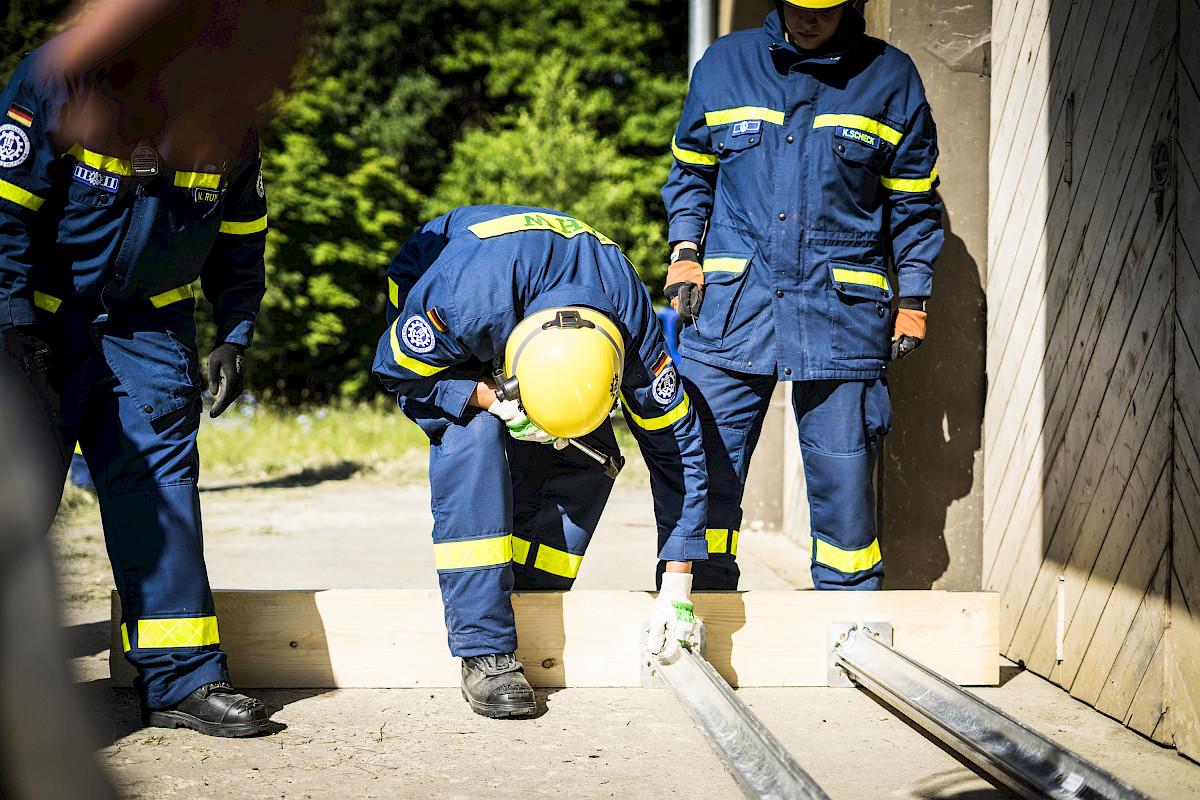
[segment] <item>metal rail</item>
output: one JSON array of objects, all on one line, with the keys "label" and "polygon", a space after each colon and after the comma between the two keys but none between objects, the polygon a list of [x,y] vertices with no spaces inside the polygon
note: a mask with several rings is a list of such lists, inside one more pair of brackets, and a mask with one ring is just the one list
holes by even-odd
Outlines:
[{"label": "metal rail", "polygon": [[1028,800],[1073,800],[1151,800],[1147,795],[1089,762],[875,638],[868,627],[855,627],[832,648],[836,663],[848,672],[853,681],[880,697],[1003,784]]},{"label": "metal rail", "polygon": [[715,669],[698,653],[685,648],[677,659],[665,663],[653,656],[647,656],[652,673],[662,678],[680,701],[714,750],[724,761],[727,769],[747,797],[768,800],[830,800],[827,796],[745,704],[737,696]]}]

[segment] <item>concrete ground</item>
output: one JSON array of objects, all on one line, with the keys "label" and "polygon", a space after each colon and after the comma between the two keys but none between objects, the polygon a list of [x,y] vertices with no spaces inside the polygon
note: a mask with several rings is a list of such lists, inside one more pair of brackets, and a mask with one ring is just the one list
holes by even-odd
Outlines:
[{"label": "concrete ground", "polygon": [[[86,514],[55,533],[74,668],[92,710],[99,758],[122,794],[129,798],[523,798],[532,796],[734,798],[742,794],[676,700],[667,690],[581,689],[538,691],[539,716],[528,720],[493,721],[472,714],[455,689],[395,690],[281,690],[255,692],[272,708],[276,732],[250,740],[223,740],[188,731],[141,728],[132,690],[112,688],[108,679],[108,591],[112,584],[97,517]],[[210,576],[215,589],[436,588],[429,534],[428,490],[418,486],[398,488],[377,480],[310,477],[234,487],[208,486],[202,495]],[[859,689],[740,689],[739,695],[832,799],[901,798],[988,800],[1010,797],[890,709]],[[1056,686],[1007,664],[999,687],[972,690],[984,699],[1159,800],[1200,797],[1200,767],[1075,701]],[[635,480],[615,491],[576,585],[582,589],[647,589],[653,586],[654,534],[650,493]],[[744,590],[798,588],[808,583],[804,554],[776,535],[747,532],[740,539]]]}]

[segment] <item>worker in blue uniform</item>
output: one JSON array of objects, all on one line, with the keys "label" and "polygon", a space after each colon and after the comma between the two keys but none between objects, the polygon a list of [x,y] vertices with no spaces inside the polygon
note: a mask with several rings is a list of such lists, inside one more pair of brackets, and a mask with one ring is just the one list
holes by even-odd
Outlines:
[{"label": "worker in blue uniform", "polygon": [[674,162],[663,190],[672,247],[665,294],[686,323],[680,342],[682,380],[701,415],[710,481],[708,531],[711,558],[696,567],[695,588],[734,589],[739,577],[736,556],[747,470],[776,381],[790,381],[810,504],[812,575],[818,589],[880,589],[884,570],[876,532],[873,475],[880,438],[889,430],[892,411],[886,383],[886,364],[911,352],[925,338],[925,302],[931,291],[932,268],[943,243],[935,127],[919,75],[908,56],[869,35],[855,3],[838,0],[779,0],[761,28],[733,33],[717,40],[697,63],[672,144]]},{"label": "worker in blue uniform", "polygon": [[264,289],[266,206],[253,108],[219,90],[212,99],[220,107],[178,106],[203,97],[169,89],[198,79],[201,59],[178,56],[165,67],[131,57],[129,49],[82,73],[63,72],[60,57],[77,43],[78,27],[48,42],[26,57],[0,95],[0,319],[6,357],[19,366],[45,414],[48,449],[57,453],[63,478],[77,441],[92,473],[123,613],[121,631],[126,656],[135,667],[144,723],[166,727],[186,726],[214,736],[245,736],[265,731],[270,723],[265,705],[234,690],[230,684],[203,557],[196,441],[202,406],[192,283],[199,278],[216,322],[216,344],[207,361],[207,385],[215,396],[209,415],[219,416],[243,390],[245,361]]},{"label": "worker in blue uniform", "polygon": [[531,716],[536,710],[533,693],[515,656],[517,638],[510,594],[515,589],[570,589],[613,484],[620,455],[609,417],[617,398],[649,468],[657,522],[661,588],[652,613],[648,650],[660,655],[695,634],[690,603],[691,562],[705,558],[705,468],[698,417],[679,381],[646,289],[616,244],[584,223],[549,209],[500,205],[458,208],[429,222],[408,239],[389,267],[388,327],[381,338],[372,370],[429,438],[434,547],[451,653],[462,658],[462,693],[475,712],[492,717]]}]

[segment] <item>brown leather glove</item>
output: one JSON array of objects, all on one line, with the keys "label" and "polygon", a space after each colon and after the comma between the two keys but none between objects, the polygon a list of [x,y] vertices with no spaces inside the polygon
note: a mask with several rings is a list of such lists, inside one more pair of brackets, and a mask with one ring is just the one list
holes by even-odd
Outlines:
[{"label": "brown leather glove", "polygon": [[909,354],[921,344],[926,334],[927,313],[921,309],[923,301],[907,298],[901,298],[895,319],[891,345],[891,360],[895,361]]},{"label": "brown leather glove", "polygon": [[685,324],[694,322],[699,313],[703,299],[704,278],[698,251],[689,247],[679,248],[672,257],[672,262],[668,269],[664,294],[673,309],[678,313]]}]

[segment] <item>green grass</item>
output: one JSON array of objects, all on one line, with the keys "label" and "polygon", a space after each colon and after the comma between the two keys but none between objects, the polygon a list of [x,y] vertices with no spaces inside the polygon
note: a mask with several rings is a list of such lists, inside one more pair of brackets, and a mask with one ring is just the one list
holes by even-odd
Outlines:
[{"label": "green grass", "polygon": [[[384,397],[369,403],[342,403],[297,410],[260,405],[247,397],[215,420],[204,416],[199,435],[202,481],[224,483],[296,476],[310,482],[358,475],[376,477],[396,483],[419,483],[427,480],[428,440],[418,427]],[[620,480],[622,486],[644,485],[648,478],[636,442],[619,416],[612,418],[618,441],[628,463]]]},{"label": "green grass", "polygon": [[[378,479],[401,485],[427,482],[428,439],[388,398],[366,403],[347,402],[302,409],[289,409],[259,404],[247,395],[216,420],[203,415],[198,441],[202,485],[260,484],[265,481],[302,485],[357,476]],[[612,418],[619,444],[628,462],[619,484],[626,487],[646,485],[648,476],[636,443],[619,416]],[[94,497],[68,484],[59,514],[75,521],[98,518]]]},{"label": "green grass", "polygon": [[389,478],[424,479],[428,442],[418,427],[402,414],[391,401],[381,400],[370,403],[343,403],[297,410],[268,407],[249,400],[241,401],[216,419],[203,417],[199,437],[202,479],[208,481],[293,475],[303,473],[344,477],[357,473],[376,473]]}]

